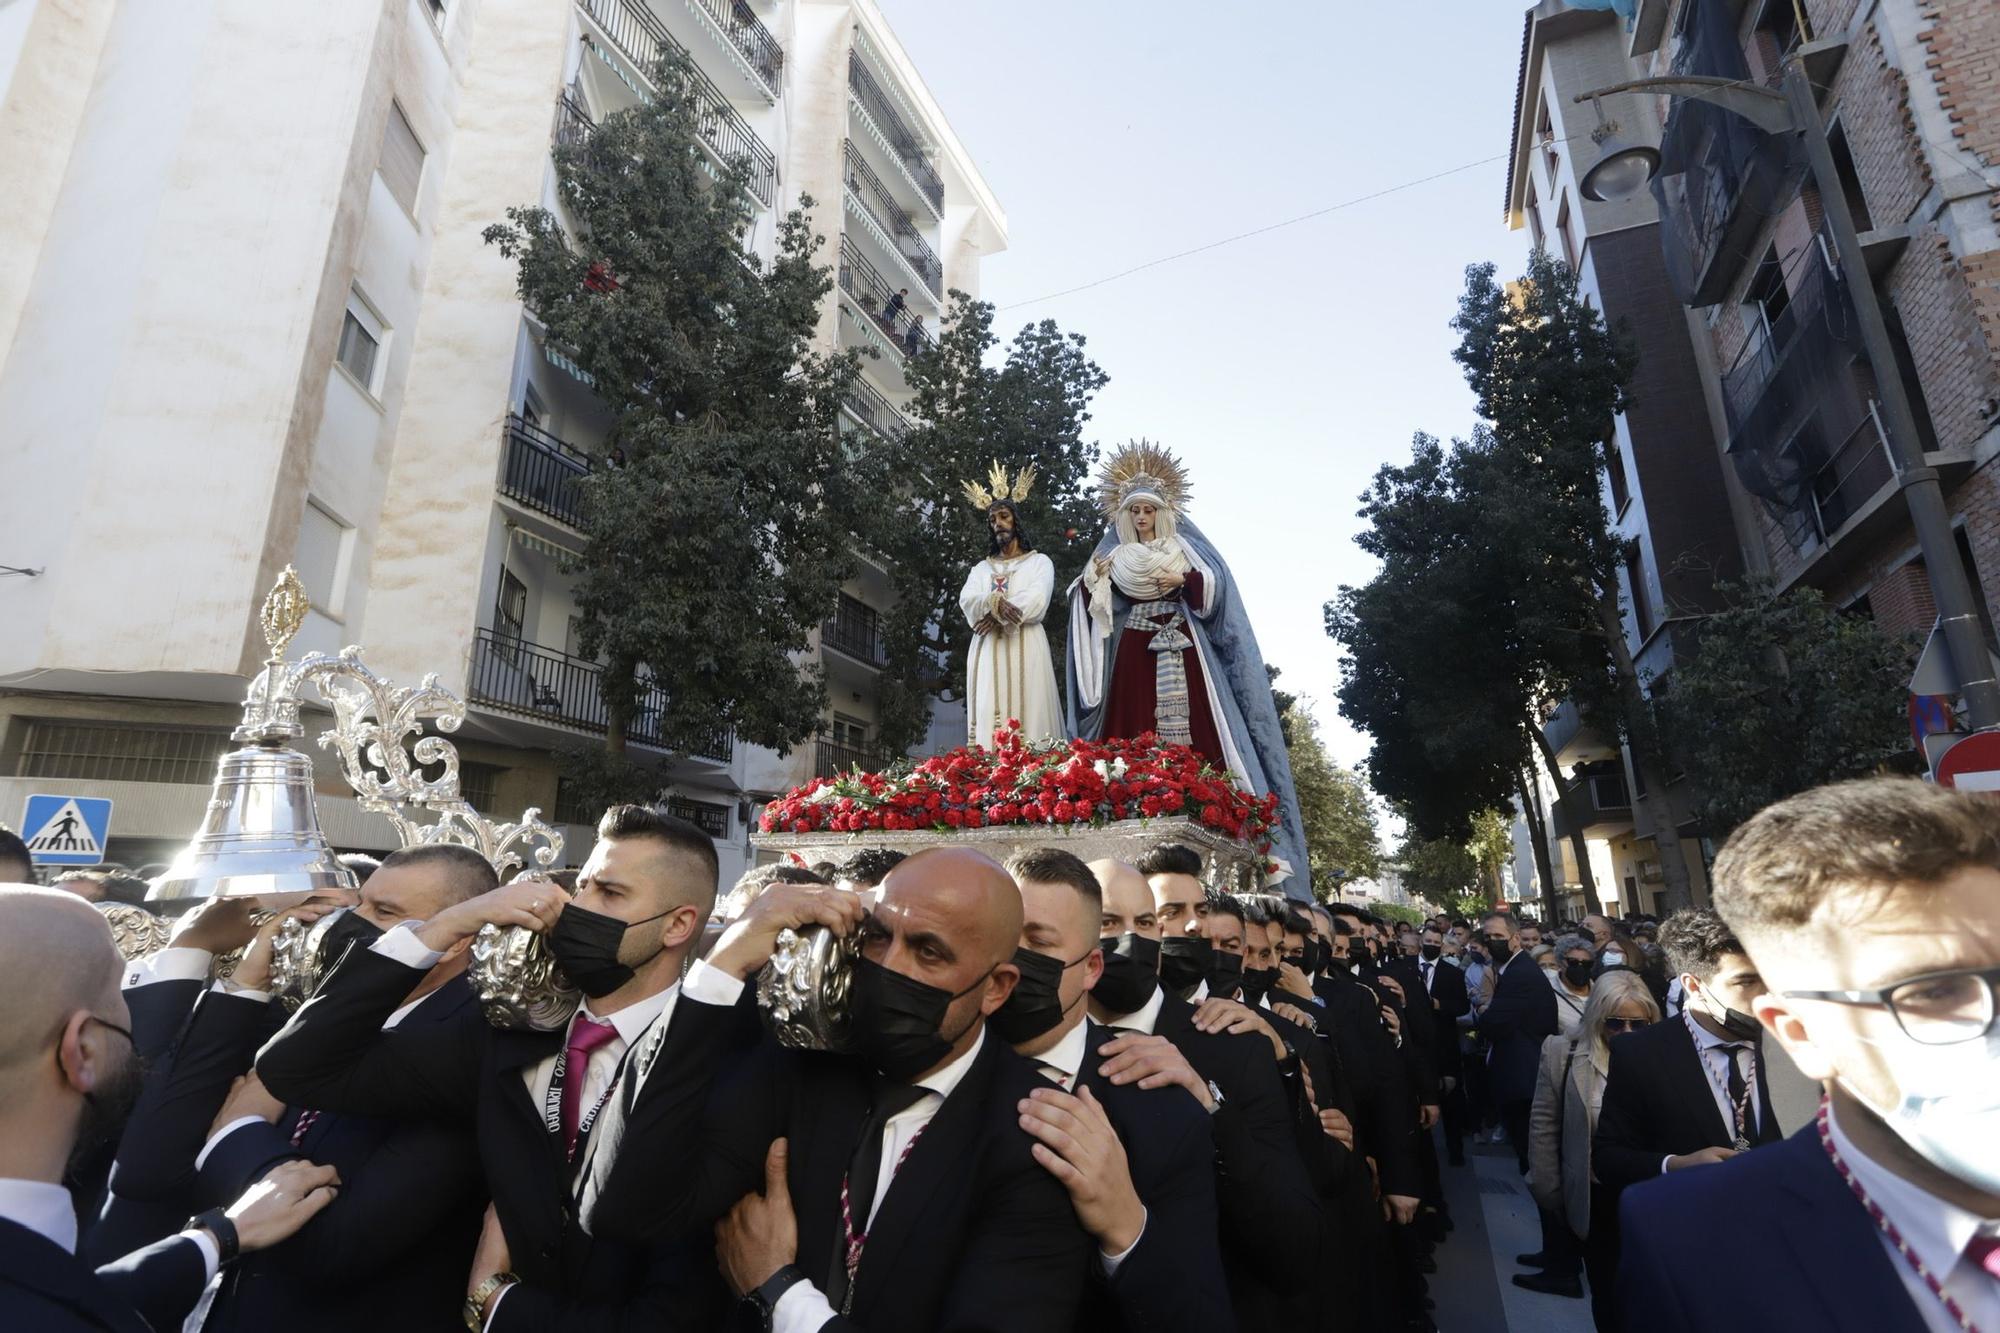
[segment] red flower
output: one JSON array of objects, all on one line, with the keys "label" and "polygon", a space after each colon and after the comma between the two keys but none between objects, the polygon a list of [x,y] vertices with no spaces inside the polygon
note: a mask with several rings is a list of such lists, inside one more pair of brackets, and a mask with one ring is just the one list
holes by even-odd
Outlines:
[{"label": "red flower", "polygon": [[948,827],[957,828],[963,825],[965,818],[964,812],[954,809],[946,809],[942,815],[943,821]]}]

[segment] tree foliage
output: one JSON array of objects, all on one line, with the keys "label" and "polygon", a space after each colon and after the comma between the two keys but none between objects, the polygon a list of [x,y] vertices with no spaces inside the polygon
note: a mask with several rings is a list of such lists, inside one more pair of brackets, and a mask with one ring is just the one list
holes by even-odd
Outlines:
[{"label": "tree foliage", "polygon": [[1404,886],[1414,896],[1424,898],[1434,903],[1451,903],[1468,894],[1481,894],[1479,864],[1464,839],[1448,837],[1428,838],[1406,837],[1396,854]]},{"label": "tree foliage", "polygon": [[518,292],[550,340],[587,371],[614,420],[605,447],[622,452],[626,466],[597,468],[582,487],[586,546],[574,566],[581,652],[602,661],[610,772],[618,768],[648,680],[665,693],[664,717],[642,719],[649,733],[671,738],[725,726],[751,742],[784,749],[814,732],[823,707],[824,684],[795,660],[852,570],[854,535],[877,527],[896,459],[888,448],[842,442],[836,415],[859,365],[851,354],[818,355],[810,345],[831,279],[802,204],[779,223],[775,259],[767,266],[743,248],[752,216],[740,157],[711,179],[697,144],[693,68],[677,55],[655,68],[656,101],[607,116],[585,138],[557,146],[555,157],[560,210],[515,206],[484,237],[518,267]]},{"label": "tree foliage", "polygon": [[1318,724],[1309,709],[1295,701],[1280,719],[1289,743],[1289,753],[1314,886],[1332,885],[1334,870],[1344,870],[1350,879],[1374,879],[1381,873],[1383,857],[1368,786],[1359,775],[1334,763],[1318,734]]},{"label": "tree foliage", "polygon": [[1871,619],[1839,613],[1814,588],[1798,587],[1780,597],[1755,585],[1728,589],[1734,605],[1705,619],[1695,651],[1677,662],[1665,710],[1705,828],[1718,841],[1757,810],[1795,792],[1913,759],[1905,709],[1910,648],[1887,637]]},{"label": "tree foliage", "polygon": [[963,697],[965,662],[971,634],[957,603],[969,567],[988,552],[986,517],[962,500],[961,482],[984,479],[992,462],[1037,469],[1033,492],[1021,508],[1022,522],[1036,549],[1050,556],[1056,567],[1056,594],[1044,625],[1058,654],[1066,632],[1066,587],[1080,572],[1102,524],[1086,487],[1098,451],[1082,437],[1090,402],[1109,378],[1085,352],[1086,339],[1045,319],[1020,329],[999,357],[994,307],[955,290],[937,346],[910,358],[906,374],[916,393],[910,409],[919,422],[898,448],[905,465],[893,516],[880,530],[878,544],[890,570],[896,603],[883,622],[888,661],[878,702],[882,743],[898,750],[922,738],[934,697]]}]

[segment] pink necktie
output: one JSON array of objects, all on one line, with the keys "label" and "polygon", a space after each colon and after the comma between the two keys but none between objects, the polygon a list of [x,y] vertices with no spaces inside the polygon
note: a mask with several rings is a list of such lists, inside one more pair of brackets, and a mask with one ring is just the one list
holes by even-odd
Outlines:
[{"label": "pink necktie", "polygon": [[2000,1278],[2000,1236],[1976,1235],[1967,1246],[1966,1254],[1973,1262],[1993,1277]]},{"label": "pink necktie", "polygon": [[567,1039],[564,1078],[560,1113],[566,1159],[573,1156],[578,1132],[578,1119],[590,1053],[616,1038],[617,1032],[613,1026],[596,1022],[579,1013],[572,1025]]}]

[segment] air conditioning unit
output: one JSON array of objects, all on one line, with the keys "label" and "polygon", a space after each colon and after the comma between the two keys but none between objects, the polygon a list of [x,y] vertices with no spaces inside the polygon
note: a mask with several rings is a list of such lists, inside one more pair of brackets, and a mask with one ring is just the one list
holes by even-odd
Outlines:
[{"label": "air conditioning unit", "polygon": [[1657,860],[1641,860],[1638,862],[1639,876],[1644,882],[1653,883],[1659,883],[1664,881],[1663,867]]}]

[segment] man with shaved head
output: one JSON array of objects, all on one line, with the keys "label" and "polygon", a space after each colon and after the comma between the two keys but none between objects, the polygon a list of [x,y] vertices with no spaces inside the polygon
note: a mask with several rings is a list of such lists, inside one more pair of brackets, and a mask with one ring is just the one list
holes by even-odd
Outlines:
[{"label": "man with shaved head", "polygon": [[100,1329],[125,1333],[179,1326],[220,1264],[289,1236],[334,1198],[334,1171],[302,1163],[280,1168],[232,1207],[203,1214],[179,1234],[94,1272],[76,1257],[77,1228],[73,1200],[61,1181],[75,1151],[115,1137],[137,1091],[140,1077],[119,982],[122,965],[103,917],[81,899],[64,891],[0,885],[0,1327],[50,1333]]},{"label": "man with shaved head", "polygon": [[[683,1016],[702,1043],[683,1074],[647,1082],[629,1111],[626,1147],[602,1188],[590,1225],[599,1234],[700,1239],[712,1225],[723,1276],[752,1316],[781,1333],[813,1333],[824,1328],[921,1333],[943,1328],[1066,1329],[1074,1318],[1093,1251],[1062,1184],[1036,1161],[1019,1107],[1047,1083],[1034,1066],[985,1029],[1016,988],[1024,906],[1006,870],[971,848],[936,848],[912,855],[888,872],[878,906],[838,889],[774,884],[692,968],[684,987]],[[734,1009],[786,930],[818,926],[861,939],[851,990],[851,1055],[836,1057],[785,1050],[765,1037],[732,1073],[714,1079],[742,1030]]]}]

